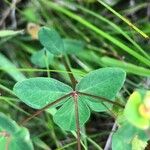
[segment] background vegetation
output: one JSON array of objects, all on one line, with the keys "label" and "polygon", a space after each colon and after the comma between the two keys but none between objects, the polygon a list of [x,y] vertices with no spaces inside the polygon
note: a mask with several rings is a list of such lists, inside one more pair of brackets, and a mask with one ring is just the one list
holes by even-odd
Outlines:
[{"label": "background vegetation", "polygon": [[[126,103],[128,96],[137,88],[149,89],[150,85],[150,54],[149,46],[150,24],[150,3],[145,0],[104,0],[105,4],[100,0],[30,0],[24,1],[10,0],[2,0],[0,3],[0,26],[2,31],[0,31],[0,94],[0,111],[8,115],[18,123],[35,111],[19,101],[12,93],[12,88],[16,82],[27,78],[41,76],[47,76],[47,72],[50,72],[51,77],[70,84],[70,82],[65,69],[60,60],[54,58],[49,67],[45,68],[35,65],[31,61],[31,55],[42,48],[39,41],[37,39],[37,33],[40,27],[41,26],[54,27],[60,34],[64,38],[69,38],[76,39],[85,43],[85,47],[83,51],[67,57],[69,63],[73,72],[77,79],[79,79],[89,72],[96,69],[107,66],[114,66],[123,68],[127,73],[127,78],[125,84],[117,98],[124,103]],[[48,114],[53,112],[51,109],[50,112],[46,112],[40,115],[39,117],[42,123],[37,119],[31,120],[26,126],[30,131],[36,150],[63,149],[75,149],[76,145],[76,142],[74,133],[66,132],[62,131],[53,121],[51,115]],[[90,149],[100,149],[105,147],[115,121],[110,115],[103,113],[93,113],[90,119],[86,125],[83,132],[86,134],[86,139],[84,136],[84,145]],[[15,32],[9,31],[7,30],[14,30]]]}]

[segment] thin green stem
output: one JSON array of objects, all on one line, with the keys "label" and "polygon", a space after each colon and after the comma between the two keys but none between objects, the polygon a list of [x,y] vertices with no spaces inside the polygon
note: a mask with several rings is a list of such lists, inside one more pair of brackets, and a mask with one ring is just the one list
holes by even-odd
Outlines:
[{"label": "thin green stem", "polygon": [[[73,74],[68,74],[72,83],[72,87],[74,91],[75,90],[76,84],[77,82]],[[63,55],[62,60],[67,71],[67,72],[71,72],[70,66],[69,65],[65,57]]]},{"label": "thin green stem", "polygon": [[47,111],[45,115],[46,115],[46,125],[48,129],[52,139],[53,139],[56,146],[58,149],[61,145],[62,147],[62,145],[57,138],[57,136],[56,136],[53,124],[52,119],[51,119],[49,114],[47,114]]},{"label": "thin green stem", "polygon": [[50,77],[49,67],[48,60],[48,55],[46,49],[45,52],[45,62],[47,70],[47,76]]},{"label": "thin green stem", "polygon": [[86,135],[84,134],[81,135],[88,140],[95,148],[95,149],[99,150],[103,150],[96,142]]},{"label": "thin green stem", "polygon": [[5,86],[1,84],[0,85],[0,89],[1,89],[7,92],[12,95],[15,95],[14,92]]},{"label": "thin green stem", "polygon": [[[70,71],[58,70],[48,69],[50,70],[45,69],[41,69],[31,68],[14,68],[16,69],[9,67],[0,67],[0,70],[11,70],[12,72],[16,70],[23,72],[48,72],[46,71],[54,72],[65,73],[72,74],[72,72]],[[79,74],[83,76],[85,75],[85,74],[78,71],[74,71],[74,73]]]},{"label": "thin green stem", "polygon": [[79,116],[78,103],[78,96],[76,92],[73,94],[73,95],[75,107],[75,114],[76,122],[77,136],[77,140],[78,150],[81,150],[80,137],[80,129],[79,120]]},{"label": "thin green stem", "polygon": [[74,141],[62,147],[55,149],[58,150],[63,150],[68,148],[76,144],[78,142]]}]

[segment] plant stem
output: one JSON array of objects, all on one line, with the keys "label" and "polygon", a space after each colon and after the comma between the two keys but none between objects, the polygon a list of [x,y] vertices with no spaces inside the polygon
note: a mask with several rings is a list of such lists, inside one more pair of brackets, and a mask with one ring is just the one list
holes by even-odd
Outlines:
[{"label": "plant stem", "polygon": [[90,94],[81,92],[78,92],[79,94],[91,97],[95,99],[97,99],[101,101],[110,103],[118,106],[122,108],[124,108],[124,105],[117,102],[115,102],[106,98],[103,97]]},{"label": "plant stem", "polygon": [[37,111],[29,117],[22,121],[21,124],[22,125],[26,124],[26,123],[36,116],[38,115],[45,110],[50,107],[58,103],[59,102],[60,102],[65,98],[69,97],[72,93],[68,93],[70,94],[67,94],[63,96],[51,103],[47,105],[41,109]]},{"label": "plant stem", "polygon": [[0,85],[0,89],[4,90],[5,91],[14,96],[15,96],[14,92],[12,90],[1,84]]},{"label": "plant stem", "polygon": [[[77,82],[73,74],[72,73],[68,73],[70,79],[72,83],[72,87],[74,91],[75,89],[75,87]],[[67,61],[65,57],[63,55],[62,60],[67,71],[68,72],[72,72]]]},{"label": "plant stem", "polygon": [[78,150],[81,150],[80,137],[80,130],[79,121],[79,117],[78,104],[78,97],[77,93],[74,93],[73,95],[75,107],[75,116],[76,122],[77,136],[77,140]]},{"label": "plant stem", "polygon": [[48,55],[46,49],[45,52],[45,61],[47,72],[47,76],[50,78],[49,66],[48,61]]}]

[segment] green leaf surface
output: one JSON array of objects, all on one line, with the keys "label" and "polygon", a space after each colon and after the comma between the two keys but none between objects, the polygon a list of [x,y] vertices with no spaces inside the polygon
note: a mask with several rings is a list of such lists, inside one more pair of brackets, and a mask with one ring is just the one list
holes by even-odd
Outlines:
[{"label": "green leaf surface", "polygon": [[[21,127],[13,120],[8,117],[2,113],[0,113],[0,150],[6,150],[8,146],[8,150],[32,150],[34,149],[32,143],[30,139],[30,137],[29,133],[27,129],[23,127]],[[7,134],[7,136],[6,137],[3,133]]]},{"label": "green leaf surface", "polygon": [[52,78],[36,77],[38,78],[32,78],[25,80],[21,82],[16,83],[16,84],[13,89],[15,94],[25,103],[31,107],[36,109],[40,109],[47,105],[48,104],[69,93],[72,91],[72,88],[69,86],[59,81]]},{"label": "green leaf surface", "polygon": [[4,137],[0,136],[0,150],[5,150],[6,148],[7,139]]},{"label": "green leaf surface", "polygon": [[96,101],[96,99],[89,97],[85,97],[85,100],[87,104],[92,111],[99,112],[103,112],[108,110],[108,108],[109,108],[113,105],[111,104],[98,101]]},{"label": "green leaf surface", "polygon": [[81,41],[72,39],[63,39],[64,46],[65,48],[65,52],[68,54],[75,54],[79,53],[83,50],[84,50],[85,43]]},{"label": "green leaf surface", "polygon": [[[72,130],[76,130],[76,126],[75,113],[75,104],[73,98],[68,99],[65,103],[64,103],[62,107],[61,106],[59,110],[58,108],[58,110],[54,115],[54,122],[60,126],[62,128],[69,131]],[[79,97],[78,102],[79,119],[79,124],[81,128],[89,118],[90,116],[90,111],[88,107],[84,101],[84,98],[83,97]]]},{"label": "green leaf surface", "polygon": [[2,113],[0,111],[0,128],[5,129],[9,134],[13,134],[14,132],[18,132],[16,131],[20,128],[19,127],[16,123],[16,122],[12,120],[8,117]]},{"label": "green leaf surface", "polygon": [[77,85],[76,90],[82,92],[98,96],[101,96],[106,98],[111,99],[113,100],[123,85],[124,81],[125,81],[125,77],[126,73],[121,69],[117,68],[112,68],[106,67],[108,68],[104,68],[93,71],[89,73],[82,79],[81,80]]},{"label": "green leaf surface", "polygon": [[31,141],[30,138],[28,130],[24,128],[21,128],[20,132],[19,130],[19,134],[22,134],[19,136],[17,132],[16,135],[10,135],[10,137],[0,137],[0,149],[2,150],[6,150],[6,147],[8,147],[8,150],[32,150],[34,149]]},{"label": "green leaf surface", "polygon": [[122,138],[122,135],[118,132],[120,131],[116,132],[113,136],[112,141],[112,150],[119,150],[117,149],[126,150],[132,150],[132,148],[131,141],[125,141],[123,136]]},{"label": "green leaf surface", "polygon": [[64,52],[64,46],[63,41],[58,33],[53,29],[45,27],[42,27],[39,32],[38,34],[39,38],[40,41],[43,46],[49,51],[53,54],[57,56],[59,56],[63,54]]},{"label": "green leaf surface", "polygon": [[132,150],[145,150],[146,147],[148,143],[144,141],[141,140],[141,138],[140,140],[138,136],[134,136],[136,137],[132,140]]},{"label": "green leaf surface", "polygon": [[10,147],[12,147],[12,150],[33,150],[33,146],[31,140],[30,141],[30,136],[28,130],[25,128],[21,128],[19,131],[14,134],[14,138],[15,137],[12,142],[11,141]]},{"label": "green leaf surface", "polygon": [[32,63],[42,68],[44,68],[48,66],[46,65],[50,65],[51,61],[52,63],[54,59],[54,55],[48,51],[44,48],[45,49],[43,49],[39,51],[34,53],[31,58]]}]

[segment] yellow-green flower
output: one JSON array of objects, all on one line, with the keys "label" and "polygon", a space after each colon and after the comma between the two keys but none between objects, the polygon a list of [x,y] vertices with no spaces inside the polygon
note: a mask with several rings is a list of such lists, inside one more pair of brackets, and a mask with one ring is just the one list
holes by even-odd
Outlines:
[{"label": "yellow-green flower", "polygon": [[129,98],[129,99],[125,107],[124,114],[126,118],[130,123],[138,128],[143,129],[148,129],[150,126],[150,91],[144,91],[139,90],[134,92],[133,92]]}]

